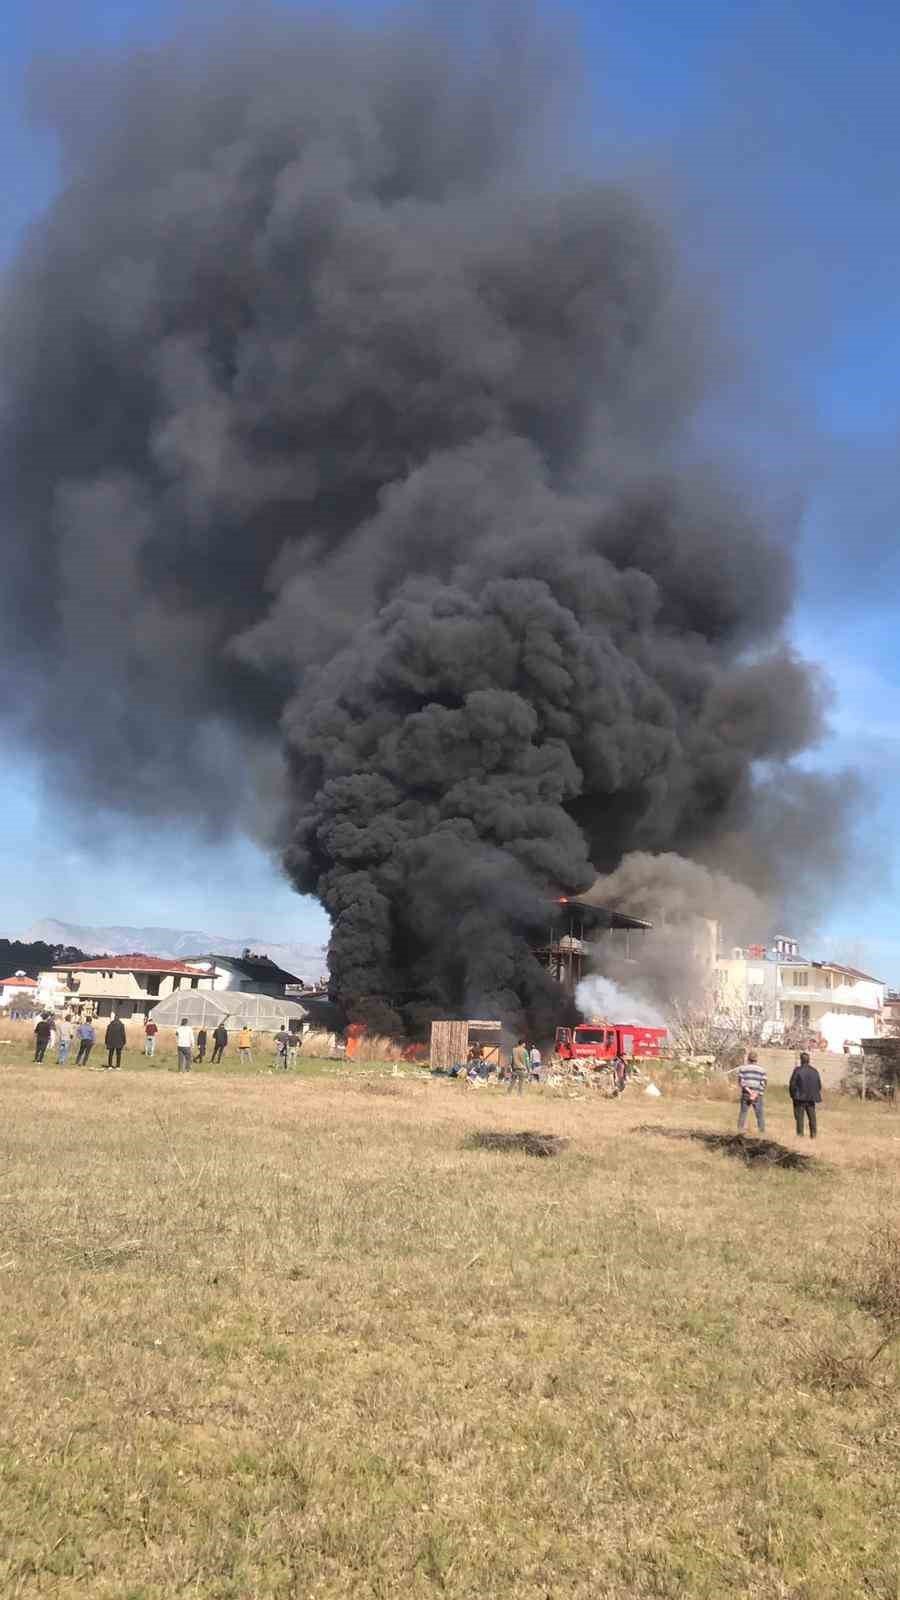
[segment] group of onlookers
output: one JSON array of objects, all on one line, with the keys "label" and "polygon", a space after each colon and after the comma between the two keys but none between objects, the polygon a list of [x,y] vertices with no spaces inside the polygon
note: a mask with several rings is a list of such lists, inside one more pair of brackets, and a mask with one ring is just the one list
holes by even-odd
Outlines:
[{"label": "group of onlookers", "polygon": [[[75,1023],[67,1016],[57,1017],[45,1012],[34,1027],[35,1050],[34,1061],[43,1062],[51,1041],[55,1039],[58,1065],[66,1065],[74,1038],[79,1039],[75,1064],[87,1066],[98,1036],[94,1023],[90,1018]],[[176,1031],[178,1071],[190,1070],[191,1062],[201,1063],[205,1061],[209,1041],[206,1028],[200,1028],[196,1035],[184,1017]],[[127,1044],[125,1024],[116,1014],[109,1021],[103,1037],[108,1059],[103,1070],[121,1069],[122,1056]],[[229,1032],[221,1022],[212,1032],[213,1049],[211,1059],[212,1065],[221,1062],[229,1045]],[[248,1062],[252,1060],[253,1033],[249,1027],[243,1026],[236,1035],[239,1059]],[[157,1023],[148,1017],[144,1025],[144,1055],[149,1058],[154,1058],[159,1032]]]},{"label": "group of onlookers", "polygon": [[[78,1044],[75,1065],[88,1065],[97,1036],[94,1022],[88,1018],[75,1023],[67,1016],[57,1017],[44,1013],[34,1027],[35,1049],[34,1061],[43,1062],[47,1049],[55,1037],[57,1065],[66,1065],[73,1041],[77,1038]],[[107,1069],[115,1070],[121,1066],[121,1056],[126,1044],[126,1034],[123,1022],[117,1015],[111,1019],[105,1031],[104,1042],[108,1054]]]},{"label": "group of onlookers", "polygon": [[[812,1066],[809,1052],[802,1051],[789,1081],[789,1094],[794,1108],[796,1136],[803,1137],[807,1124],[811,1139],[817,1138],[817,1106],[822,1102],[822,1082],[818,1070]],[[738,1071],[740,1102],[738,1118],[738,1130],[743,1132],[752,1109],[759,1133],[765,1132],[765,1094],[767,1086],[767,1074],[760,1065],[756,1051],[749,1051],[745,1064]]]}]

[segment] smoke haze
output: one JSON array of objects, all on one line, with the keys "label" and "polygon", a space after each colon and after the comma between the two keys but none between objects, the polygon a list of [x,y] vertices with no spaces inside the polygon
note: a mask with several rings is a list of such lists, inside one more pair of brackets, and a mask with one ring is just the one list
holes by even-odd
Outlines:
[{"label": "smoke haze", "polygon": [[579,892],[635,850],[732,865],[750,894],[777,895],[786,881],[810,884],[841,829],[842,795],[789,764],[821,735],[827,695],[819,674],[782,642],[794,590],[786,529],[759,523],[723,461],[698,460],[689,429],[719,370],[719,351],[658,218],[628,188],[552,172],[560,94],[538,34],[487,30],[478,53],[448,32],[404,21],[368,30],[268,14],[126,58],[46,66],[35,74],[36,105],[60,137],[63,192],[29,236],[6,286],[0,329],[3,381],[0,457],[7,528],[3,618],[7,673],[26,688],[20,731],[86,804],[248,828],[277,845],[296,888],[317,895],[333,918],[332,980],[355,1014],[389,1029],[459,1009],[547,1026],[559,994],[530,952],[550,894]]},{"label": "smoke haze", "polygon": [[664,1028],[667,1024],[662,1012],[644,998],[606,977],[593,975],[580,981],[576,990],[576,1004],[583,1017],[589,1020],[594,1017],[628,1025]]}]

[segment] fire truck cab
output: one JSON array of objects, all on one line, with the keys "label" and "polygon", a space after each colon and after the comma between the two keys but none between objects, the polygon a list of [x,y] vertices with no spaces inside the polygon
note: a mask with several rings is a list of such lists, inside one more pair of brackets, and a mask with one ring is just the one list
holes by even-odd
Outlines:
[{"label": "fire truck cab", "polygon": [[667,1035],[665,1028],[618,1024],[594,1019],[571,1028],[563,1027],[556,1029],[556,1052],[564,1060],[574,1059],[598,1066],[620,1055],[624,1058],[658,1058]]}]

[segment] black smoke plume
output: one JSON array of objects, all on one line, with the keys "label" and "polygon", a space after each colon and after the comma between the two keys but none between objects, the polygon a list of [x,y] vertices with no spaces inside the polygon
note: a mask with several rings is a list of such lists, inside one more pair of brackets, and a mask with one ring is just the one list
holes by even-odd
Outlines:
[{"label": "black smoke plume", "polygon": [[[803,810],[790,870],[798,873],[831,830],[832,798],[787,766],[821,731],[822,683],[781,641],[793,584],[782,532],[760,524],[723,464],[701,459],[691,429],[720,364],[715,340],[683,284],[666,230],[629,188],[576,175],[556,150],[552,111],[562,100],[540,41],[510,27],[515,7],[493,36],[399,21],[370,31],[270,14],[120,59],[43,66],[35,74],[36,106],[59,135],[62,192],[28,237],[7,283],[2,315],[2,473],[7,543],[2,596],[7,667],[27,689],[24,732],[83,799],[155,817],[249,826],[277,841],[297,889],[317,894],[334,920],[331,967],[336,990],[361,1017],[392,1027],[456,1009],[546,1022],[557,996],[531,952],[551,895],[581,890],[630,850],[677,851],[714,861],[723,841],[754,889],[778,884],[781,811]],[[766,848],[755,846],[755,816],[765,817]]]}]

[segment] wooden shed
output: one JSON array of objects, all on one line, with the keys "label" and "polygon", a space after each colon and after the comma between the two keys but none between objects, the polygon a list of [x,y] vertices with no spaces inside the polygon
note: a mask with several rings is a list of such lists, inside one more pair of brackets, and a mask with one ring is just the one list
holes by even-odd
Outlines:
[{"label": "wooden shed", "polygon": [[501,1024],[498,1020],[471,1019],[433,1021],[431,1025],[430,1060],[432,1069],[448,1070],[454,1066],[466,1062],[470,1047],[476,1043],[482,1046],[485,1060],[492,1065],[500,1066]]}]

